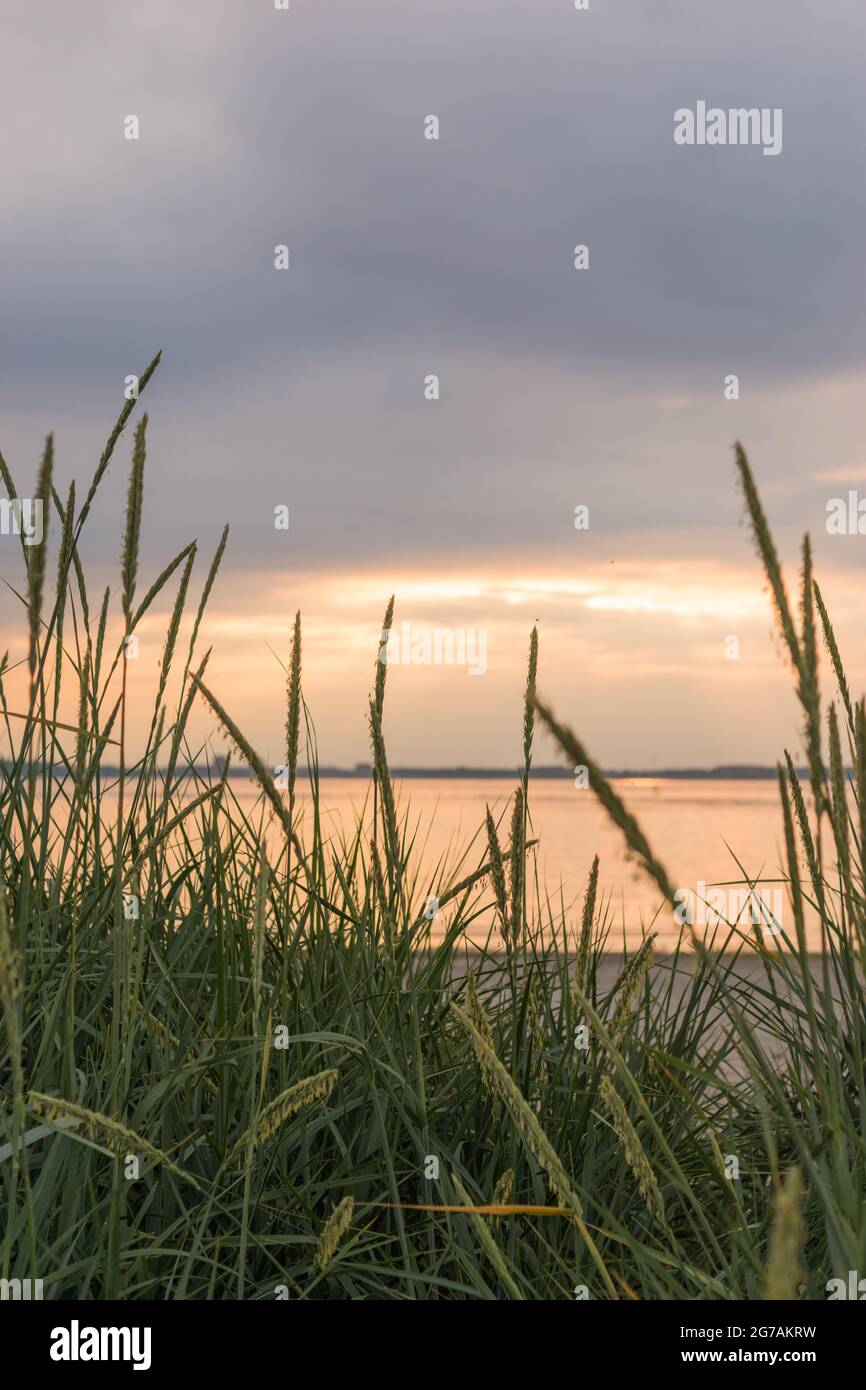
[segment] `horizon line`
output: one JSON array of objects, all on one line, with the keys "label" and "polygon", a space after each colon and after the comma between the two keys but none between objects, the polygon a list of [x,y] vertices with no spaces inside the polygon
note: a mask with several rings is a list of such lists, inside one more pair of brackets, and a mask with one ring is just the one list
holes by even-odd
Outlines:
[{"label": "horizon line", "polygon": [[[723,764],[706,767],[600,769],[608,780],[705,780],[756,781],[774,780],[779,776],[775,765],[744,764]],[[390,769],[391,779],[485,780],[523,778],[523,764],[512,767],[474,767],[463,765],[433,767],[410,765],[395,766]],[[372,764],[357,761],[353,766],[323,765],[313,769],[306,765],[298,765],[296,776],[308,780],[312,773],[319,778],[364,780],[373,777]],[[574,778],[574,769],[548,764],[529,768],[530,780],[561,780]],[[217,755],[211,763],[196,763],[183,770],[199,775],[222,774],[226,761],[225,756]],[[255,779],[246,763],[230,764],[226,774],[229,779]],[[119,767],[113,764],[100,764],[102,775],[119,775]],[[809,778],[808,767],[799,766],[794,769],[800,779]],[[65,765],[56,765],[53,769],[55,775],[69,773]],[[42,763],[34,763],[33,769],[40,772],[47,771]],[[844,768],[845,775],[853,775],[853,769]],[[126,769],[129,774],[137,764],[132,764]],[[271,769],[275,776],[282,769]]]}]

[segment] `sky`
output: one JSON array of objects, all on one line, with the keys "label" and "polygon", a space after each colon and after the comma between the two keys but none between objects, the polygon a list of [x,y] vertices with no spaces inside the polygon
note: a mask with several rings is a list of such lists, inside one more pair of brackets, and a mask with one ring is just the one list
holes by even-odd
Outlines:
[{"label": "sky", "polygon": [[[304,681],[323,763],[346,765],[368,758],[365,710],[389,594],[420,661],[390,665],[385,726],[393,764],[513,766],[521,759],[521,703],[530,630],[540,628],[539,689],[605,766],[653,768],[770,761],[801,744],[797,708],[735,483],[732,443],[745,442],[792,588],[802,532],[811,532],[819,578],[856,691],[866,682],[862,596],[865,536],[827,533],[827,501],[866,487],[863,410],[866,375],[866,128],[861,91],[866,9],[852,0],[791,6],[790,0],[593,0],[581,11],[569,0],[292,0],[287,11],[268,0],[4,1],[1,45],[0,448],[25,496],[48,429],[55,431],[58,485],[85,488],[122,402],[124,382],[162,349],[162,363],[140,404],[149,414],[141,584],[147,584],[188,540],[197,539],[196,597],[225,522],[231,535],[201,635],[213,647],[208,682],[264,757],[280,762],[285,671],[294,611],[302,610]],[[118,566],[131,432],[126,432],[81,542],[93,603],[112,585],[112,639],[121,638]],[[782,111],[782,148],[675,144],[675,112],[701,103]],[[171,589],[143,622],[131,684],[133,736],[148,725]],[[21,557],[15,537],[0,536],[0,643],[18,660],[27,648],[20,611]],[[420,660],[435,629],[484,642],[484,670]],[[206,741],[214,721],[202,710],[195,730]],[[574,269],[576,245],[588,246],[588,268]],[[288,246],[289,269],[275,268],[275,247]],[[289,508],[289,529],[274,526],[277,507]],[[576,507],[588,508],[588,528],[575,529]],[[537,761],[557,760],[540,738]]]}]

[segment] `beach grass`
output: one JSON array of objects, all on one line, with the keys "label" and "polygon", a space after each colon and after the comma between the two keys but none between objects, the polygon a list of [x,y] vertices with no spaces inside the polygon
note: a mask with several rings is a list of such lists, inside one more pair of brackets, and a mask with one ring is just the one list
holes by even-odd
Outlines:
[{"label": "beach grass", "polygon": [[[866,712],[851,700],[827,609],[804,544],[800,610],[795,616],[745,452],[737,445],[736,468],[803,712],[807,781],[784,755],[778,773],[787,849],[790,927],[730,924],[709,943],[685,925],[679,947],[661,958],[649,939],[610,976],[605,960],[612,925],[596,860],[578,921],[543,895],[533,870],[531,753],[544,728],[578,765],[659,893],[660,913],[672,921],[673,887],[641,828],[576,735],[540,696],[544,658],[532,633],[526,691],[515,690],[515,754],[523,754],[510,811],[498,825],[490,812],[455,873],[422,877],[408,809],[396,798],[388,766],[386,670],[371,650],[371,814],[342,839],[323,834],[313,726],[303,695],[302,618],[287,613],[285,667],[285,777],[265,764],[209,679],[198,636],[228,538],[199,582],[197,546],[187,544],[146,590],[139,544],[147,444],[144,418],[134,436],[125,524],[118,520],[123,641],[113,650],[107,636],[113,594],[90,595],[78,547],[84,525],[133,407],[125,404],[79,510],[55,490],[55,442],[48,441],[33,494],[45,498],[45,537],[22,551],[29,704],[7,708],[8,659],[0,670],[5,747],[0,786],[0,1279],[42,1279],[46,1299],[825,1299],[828,1281],[866,1268],[866,894],[864,890]],[[126,746],[128,640],[157,600],[170,605],[158,690],[144,753],[130,759]],[[188,744],[188,720],[199,705],[262,791],[254,809],[236,795],[229,767]],[[816,609],[838,692],[826,716],[820,706]],[[804,927],[806,910],[818,913],[825,951],[813,970]],[[59,721],[61,684],[77,693],[78,722]],[[189,646],[178,640],[187,611],[194,615]],[[54,589],[49,569],[50,537],[57,538]],[[0,459],[9,496],[17,485]],[[180,694],[167,705],[170,675]]]}]

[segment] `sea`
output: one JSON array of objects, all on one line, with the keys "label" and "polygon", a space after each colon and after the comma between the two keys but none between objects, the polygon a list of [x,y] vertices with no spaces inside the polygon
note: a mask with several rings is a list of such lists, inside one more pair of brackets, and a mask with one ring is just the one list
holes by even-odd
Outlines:
[{"label": "sea", "polygon": [[[530,855],[531,892],[551,901],[557,919],[577,923],[593,858],[599,856],[599,900],[610,928],[608,950],[632,949],[649,929],[657,932],[657,949],[673,948],[686,918],[706,937],[709,932],[720,945],[720,919],[738,920],[745,935],[760,931],[766,944],[794,930],[786,883],[782,819],[777,782],[773,781],[644,777],[614,781],[617,792],[638,821],[678,895],[678,912],[664,902],[657,887],[627,853],[622,834],[610,821],[590,789],[575,786],[570,778],[530,780],[528,837],[538,841]],[[486,860],[485,814],[488,806],[500,826],[500,841],[506,846],[514,786],[508,779],[460,776],[394,779],[398,810],[414,840],[417,896],[436,895],[437,885],[468,874]],[[370,821],[369,783],[360,777],[326,777],[321,780],[321,818],[325,836],[336,845],[353,834],[359,815]],[[434,936],[448,928],[449,914],[446,908],[433,919]],[[821,949],[817,925],[809,919],[809,948]],[[242,800],[258,795],[253,783],[240,793]],[[487,919],[479,918],[478,936],[485,937]],[[301,796],[298,813],[310,812]]]}]

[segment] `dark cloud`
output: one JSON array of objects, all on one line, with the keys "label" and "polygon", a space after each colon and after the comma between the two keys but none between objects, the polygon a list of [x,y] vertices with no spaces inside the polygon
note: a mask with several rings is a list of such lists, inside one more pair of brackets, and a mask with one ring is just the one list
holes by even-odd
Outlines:
[{"label": "dark cloud", "polygon": [[[727,447],[736,433],[764,444],[766,481],[807,480],[815,465],[813,435],[792,430],[784,392],[862,368],[866,343],[864,240],[866,137],[861,94],[866,12],[857,2],[793,7],[784,1],[592,2],[587,14],[567,2],[294,0],[289,14],[243,1],[7,5],[0,72],[7,114],[2,135],[2,401],[4,453],[31,461],[42,425],[57,427],[62,466],[86,474],[124,378],[162,345],[166,361],[148,399],[154,416],[151,527],[165,549],[234,521],[234,563],[284,566],[287,548],[268,522],[276,502],[292,506],[291,564],[306,566],[505,552],[566,550],[574,504],[593,503],[592,558],[650,549],[738,546]],[[672,113],[695,102],[784,108],[784,150],[676,148]],[[734,370],[745,383],[736,419],[721,400],[721,378]],[[830,406],[813,433],[845,451],[854,430],[834,438]],[[430,371],[441,375],[442,401],[425,404],[421,382]],[[110,495],[95,543],[113,554]],[[796,485],[778,499],[784,522],[803,504]],[[589,243],[590,271],[572,270],[574,243]],[[290,245],[292,270],[273,270],[273,246]],[[141,118],[139,143],[121,138],[126,113]],[[423,141],[426,114],[440,116],[441,141]]]}]

